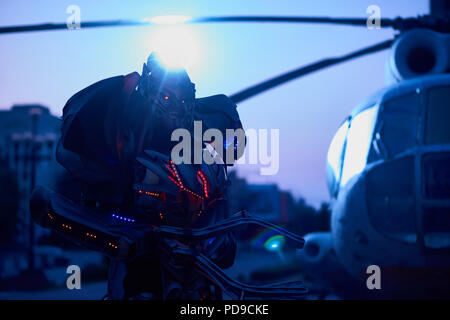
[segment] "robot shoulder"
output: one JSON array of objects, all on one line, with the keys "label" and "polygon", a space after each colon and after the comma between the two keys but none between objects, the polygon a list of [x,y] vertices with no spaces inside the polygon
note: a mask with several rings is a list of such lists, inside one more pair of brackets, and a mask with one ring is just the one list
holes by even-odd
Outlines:
[{"label": "robot shoulder", "polygon": [[[196,99],[196,103],[194,111],[194,116],[195,120],[200,120],[202,123],[203,130],[210,129],[217,129],[221,131],[223,137],[227,138],[227,129],[237,130],[238,129],[243,129],[237,110],[236,104],[228,97],[225,95],[221,94],[208,97]],[[243,143],[244,148],[237,148],[239,141],[224,141],[223,158],[228,165],[232,165],[233,161],[240,158],[243,154],[246,143],[245,136]],[[236,150],[233,154],[233,159],[227,159],[228,152],[226,151],[233,147]]]},{"label": "robot shoulder", "polygon": [[207,128],[212,128],[224,129],[227,128],[234,129],[242,127],[236,105],[229,97],[223,94],[215,95],[196,99],[196,104],[194,112],[195,118],[204,122]]},{"label": "robot shoulder", "polygon": [[117,129],[116,122],[122,115],[125,104],[136,86],[139,79],[139,74],[135,72],[125,76],[118,76],[102,80],[95,83],[78,92],[68,100],[63,109],[63,121],[60,142],[62,147],[72,152],[91,158],[99,159],[110,158],[115,152],[114,147],[116,134],[114,134]]},{"label": "robot shoulder", "polygon": [[119,92],[123,90],[130,94],[132,90],[136,86],[139,79],[139,75],[136,71],[125,76],[121,75],[104,79],[92,84],[76,93],[68,100],[63,109],[63,118],[64,118],[75,111],[77,111],[91,100],[93,99],[97,100],[102,98],[106,100],[111,97],[111,93]]}]

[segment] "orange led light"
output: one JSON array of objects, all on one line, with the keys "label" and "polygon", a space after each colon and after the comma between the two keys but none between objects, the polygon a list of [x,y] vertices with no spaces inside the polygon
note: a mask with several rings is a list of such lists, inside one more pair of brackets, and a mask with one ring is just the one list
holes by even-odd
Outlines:
[{"label": "orange led light", "polygon": [[108,245],[113,248],[116,249],[118,248],[118,246],[113,244],[114,243],[109,242]]},{"label": "orange led light", "polygon": [[144,194],[147,195],[157,197],[161,196],[160,195],[160,194],[156,192],[145,191]]}]

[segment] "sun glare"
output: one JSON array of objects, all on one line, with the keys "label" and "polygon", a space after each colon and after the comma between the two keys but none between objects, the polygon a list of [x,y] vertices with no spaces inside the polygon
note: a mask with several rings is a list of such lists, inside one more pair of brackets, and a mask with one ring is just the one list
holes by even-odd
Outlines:
[{"label": "sun glare", "polygon": [[201,60],[200,57],[201,52],[199,42],[193,31],[192,26],[180,25],[171,25],[167,26],[162,26],[155,28],[149,40],[150,51],[157,52],[162,62],[167,68],[176,69],[184,68],[190,71],[197,67],[198,62]]}]

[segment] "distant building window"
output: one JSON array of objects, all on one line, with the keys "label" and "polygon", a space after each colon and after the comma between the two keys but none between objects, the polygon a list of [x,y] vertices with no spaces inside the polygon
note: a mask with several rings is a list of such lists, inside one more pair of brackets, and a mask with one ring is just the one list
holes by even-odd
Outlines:
[{"label": "distant building window", "polygon": [[450,87],[436,87],[434,88],[430,88],[428,92],[428,104],[426,116],[425,137],[425,144],[441,144],[450,143],[450,127],[449,123],[450,117]]},{"label": "distant building window", "polygon": [[373,131],[377,116],[378,106],[373,106],[359,113],[351,120],[350,127],[347,137],[346,148],[341,181],[341,185],[345,185],[349,179],[358,174],[363,170],[367,162],[368,152],[371,144]]}]

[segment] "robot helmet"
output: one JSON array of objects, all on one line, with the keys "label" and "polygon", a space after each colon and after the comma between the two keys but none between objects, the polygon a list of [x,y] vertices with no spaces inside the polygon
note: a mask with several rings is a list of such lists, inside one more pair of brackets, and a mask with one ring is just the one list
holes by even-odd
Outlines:
[{"label": "robot helmet", "polygon": [[174,129],[179,127],[190,128],[193,123],[193,112],[195,100],[195,86],[191,81],[187,73],[184,69],[168,69],[163,64],[156,53],[151,53],[147,60],[147,64],[144,64],[142,74],[139,83],[139,91],[151,104],[154,108],[154,111],[171,122]]}]

